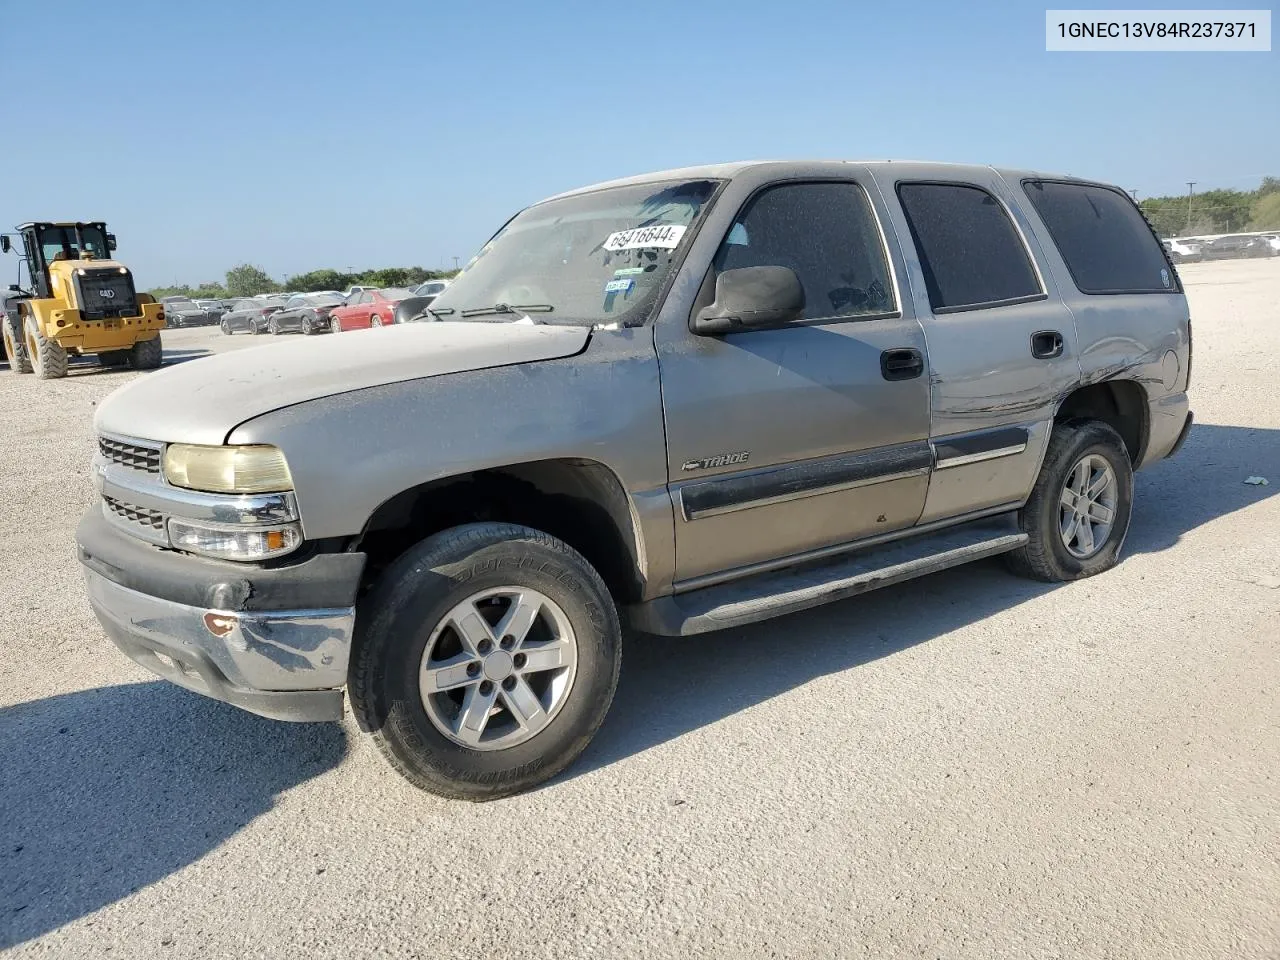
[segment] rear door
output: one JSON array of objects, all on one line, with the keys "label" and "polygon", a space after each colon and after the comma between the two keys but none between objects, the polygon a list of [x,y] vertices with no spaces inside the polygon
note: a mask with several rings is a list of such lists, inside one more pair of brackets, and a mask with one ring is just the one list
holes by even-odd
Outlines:
[{"label": "rear door", "polygon": [[921,523],[1022,503],[1034,484],[1059,399],[1079,380],[1078,350],[1075,323],[1046,269],[1032,230],[1005,183],[994,170],[974,168],[955,180],[936,180],[937,168],[895,164],[876,171],[886,194],[897,199],[893,216],[898,233],[914,252],[908,264],[913,299],[929,343],[931,435],[936,460]]},{"label": "rear door", "polygon": [[923,507],[930,467],[928,394],[924,337],[910,306],[896,292],[896,249],[887,242],[874,206],[878,201],[864,168],[851,166],[842,180],[734,181],[703,228],[716,252],[693,303],[693,313],[713,299],[716,275],[735,268],[770,265],[795,269],[807,295],[804,319],[777,329],[757,329],[716,336],[696,336],[689,330],[689,314],[673,316],[656,329],[668,442],[668,469],[675,508],[677,588],[689,588],[850,541],[911,527]]}]

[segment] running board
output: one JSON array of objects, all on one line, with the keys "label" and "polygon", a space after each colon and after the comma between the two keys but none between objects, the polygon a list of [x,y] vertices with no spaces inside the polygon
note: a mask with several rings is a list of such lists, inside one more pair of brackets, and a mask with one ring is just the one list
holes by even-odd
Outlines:
[{"label": "running board", "polygon": [[627,610],[630,625],[639,631],[679,637],[738,626],[794,612],[1016,549],[1028,541],[1028,536],[1018,529],[1014,512],[843,554],[831,559],[785,568],[636,605]]}]

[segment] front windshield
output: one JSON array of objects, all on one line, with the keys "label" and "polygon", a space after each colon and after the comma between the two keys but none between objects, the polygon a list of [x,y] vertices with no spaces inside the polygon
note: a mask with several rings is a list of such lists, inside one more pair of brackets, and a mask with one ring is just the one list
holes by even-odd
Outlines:
[{"label": "front windshield", "polygon": [[648,319],[659,290],[684,243],[687,232],[704,210],[716,187],[715,181],[699,180],[607,188],[538,204],[520,213],[480,250],[431,305],[433,313],[458,320],[463,311],[484,311],[502,303],[517,308],[515,314],[477,314],[476,319],[518,319],[520,307],[538,307],[538,322],[639,324]]},{"label": "front windshield", "polygon": [[80,240],[77,240],[76,228],[71,226],[61,227],[48,227],[38,230],[38,240],[44,261],[48,263],[57,260],[77,260],[82,252],[89,252],[96,260],[108,259],[109,254],[105,237],[101,229],[95,226],[85,225],[80,228]]}]

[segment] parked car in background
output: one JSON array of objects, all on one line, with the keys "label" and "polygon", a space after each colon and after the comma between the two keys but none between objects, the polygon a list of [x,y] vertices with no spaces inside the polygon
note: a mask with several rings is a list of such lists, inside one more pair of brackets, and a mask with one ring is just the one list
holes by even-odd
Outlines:
[{"label": "parked car in background", "polygon": [[285,306],[285,300],[279,297],[261,298],[256,297],[242,299],[235,302],[234,308],[221,318],[220,325],[222,333],[228,335],[239,332],[245,332],[256,335],[266,331],[269,317]]},{"label": "parked car in background", "polygon": [[344,305],[332,308],[329,315],[330,327],[333,333],[391,325],[394,321],[395,308],[400,301],[413,296],[413,292],[405,288],[382,288],[367,290],[349,297]]},{"label": "parked car in background", "polygon": [[435,297],[442,293],[448,286],[450,282],[448,279],[433,279],[425,282],[412,289],[412,293],[416,296],[424,296]]},{"label": "parked car in background", "polygon": [[208,313],[212,317],[216,320],[222,316],[226,311],[223,301],[214,299],[197,299],[194,302]]},{"label": "parked car in background", "polygon": [[1170,238],[1162,242],[1174,263],[1195,262],[1203,259],[1202,243],[1198,241],[1189,239]]},{"label": "parked car in background", "polygon": [[1271,234],[1269,235],[1264,235],[1262,239],[1266,240],[1269,245],[1275,253],[1275,255],[1280,255],[1280,234]]},{"label": "parked car in background", "polygon": [[1255,235],[1228,235],[1213,239],[1205,244],[1202,251],[1204,259],[1208,260],[1267,257],[1276,256],[1276,251],[1264,237]]},{"label": "parked car in background", "polygon": [[343,296],[350,301],[354,296],[367,291],[371,291],[377,289],[376,287],[367,285],[353,285],[343,292]]},{"label": "parked car in background", "polygon": [[300,332],[307,335],[329,331],[329,311],[345,302],[339,293],[317,293],[299,295],[291,298],[286,302],[283,308],[271,314],[267,322],[267,331],[273,335],[288,332]]},{"label": "parked car in background", "polygon": [[161,298],[166,316],[166,325],[171,328],[198,326],[217,322],[219,318],[191,299],[183,296],[172,296]]}]

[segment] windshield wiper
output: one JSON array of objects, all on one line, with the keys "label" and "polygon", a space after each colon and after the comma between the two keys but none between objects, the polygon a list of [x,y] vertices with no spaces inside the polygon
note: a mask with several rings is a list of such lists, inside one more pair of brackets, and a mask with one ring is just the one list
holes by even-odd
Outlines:
[{"label": "windshield wiper", "polygon": [[547,304],[523,304],[511,305],[504,303],[498,303],[492,306],[462,310],[461,317],[466,318],[485,315],[495,315],[541,313],[549,313],[554,311],[554,306]]}]

